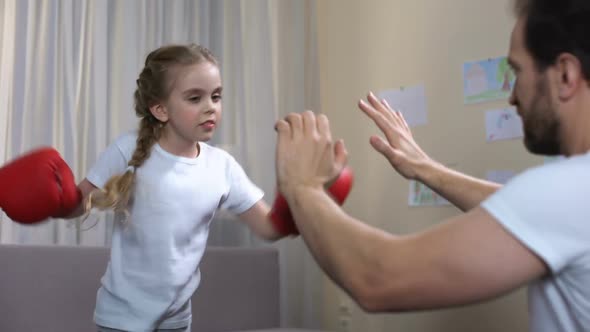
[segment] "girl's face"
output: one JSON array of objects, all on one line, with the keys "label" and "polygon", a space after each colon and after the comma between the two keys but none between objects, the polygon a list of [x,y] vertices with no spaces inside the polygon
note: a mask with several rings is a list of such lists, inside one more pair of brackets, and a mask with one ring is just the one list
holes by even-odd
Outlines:
[{"label": "girl's face", "polygon": [[219,69],[216,65],[209,62],[203,62],[193,65],[180,67],[171,69],[171,90],[168,98],[159,107],[160,116],[155,116],[165,123],[164,134],[170,142],[193,144],[202,141],[210,140],[221,118],[222,108],[221,100],[222,87]]}]

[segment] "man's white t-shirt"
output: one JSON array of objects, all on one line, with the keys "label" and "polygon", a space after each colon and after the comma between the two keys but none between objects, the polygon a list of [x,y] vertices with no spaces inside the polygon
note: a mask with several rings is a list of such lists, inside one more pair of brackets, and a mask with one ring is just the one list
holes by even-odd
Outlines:
[{"label": "man's white t-shirt", "polygon": [[585,154],[529,170],[514,179],[482,203],[482,207],[492,215],[512,234],[546,263],[550,270],[550,274],[530,285],[528,291],[529,299],[530,331],[590,331],[590,154]]},{"label": "man's white t-shirt", "polygon": [[[152,148],[150,157],[136,171],[136,181],[131,201],[128,208],[129,216],[126,222],[117,222],[127,218],[123,214],[117,215],[112,238],[110,262],[101,281],[102,285],[98,291],[94,322],[101,326],[129,331],[151,331],[156,328],[165,329],[181,328],[190,324],[191,318],[190,299],[200,282],[199,264],[205,249],[211,220],[218,209],[223,208],[235,214],[243,213],[263,197],[263,192],[251,182],[239,164],[225,151],[200,142],[200,155],[196,158],[185,158],[168,153],[157,144]],[[120,137],[105,150],[86,178],[101,189],[111,176],[125,172],[136,146],[137,133],[128,133]]]}]

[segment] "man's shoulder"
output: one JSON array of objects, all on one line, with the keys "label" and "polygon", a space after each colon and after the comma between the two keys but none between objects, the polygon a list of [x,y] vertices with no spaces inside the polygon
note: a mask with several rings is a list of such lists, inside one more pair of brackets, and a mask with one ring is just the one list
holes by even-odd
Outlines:
[{"label": "man's shoulder", "polygon": [[590,181],[590,172],[587,171],[590,166],[590,154],[583,154],[565,158],[561,158],[555,161],[542,165],[530,168],[514,179],[517,180],[521,178],[527,180],[531,180],[538,181],[542,183],[560,181],[573,181],[580,182]]}]

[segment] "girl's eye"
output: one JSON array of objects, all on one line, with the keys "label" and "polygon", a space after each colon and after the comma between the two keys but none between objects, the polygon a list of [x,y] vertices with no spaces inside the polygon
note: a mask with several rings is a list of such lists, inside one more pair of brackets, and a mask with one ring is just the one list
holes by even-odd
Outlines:
[{"label": "girl's eye", "polygon": [[197,103],[200,101],[201,97],[199,96],[193,96],[189,98],[189,101]]},{"label": "girl's eye", "polygon": [[214,101],[218,101],[222,99],[222,96],[219,94],[215,95],[214,94],[212,98]]}]

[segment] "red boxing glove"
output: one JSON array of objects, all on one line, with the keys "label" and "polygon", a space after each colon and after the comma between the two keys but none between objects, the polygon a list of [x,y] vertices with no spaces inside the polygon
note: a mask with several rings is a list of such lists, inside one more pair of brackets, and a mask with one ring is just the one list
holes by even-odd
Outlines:
[{"label": "red boxing glove", "polygon": [[14,221],[27,224],[40,222],[50,217],[65,217],[76,209],[82,199],[81,193],[77,187],[71,170],[55,149],[51,148],[41,148],[20,157],[0,168],[0,208]]},{"label": "red boxing glove", "polygon": [[[276,231],[283,236],[292,235],[298,235],[299,233],[285,197],[278,193],[275,199],[270,215],[271,221]],[[342,205],[347,197],[351,189],[353,181],[353,175],[352,171],[349,167],[345,167],[341,172],[338,177],[328,189],[328,191],[336,202],[340,205]]]}]

